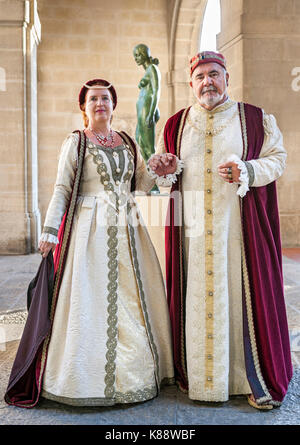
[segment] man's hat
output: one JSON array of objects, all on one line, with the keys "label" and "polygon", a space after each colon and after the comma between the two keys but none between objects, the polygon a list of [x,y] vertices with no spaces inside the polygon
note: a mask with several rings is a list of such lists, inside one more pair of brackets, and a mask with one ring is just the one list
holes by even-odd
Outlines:
[{"label": "man's hat", "polygon": [[226,62],[225,58],[221,53],[217,53],[212,51],[203,51],[194,56],[190,61],[190,74],[191,76],[193,72],[199,65],[207,63],[217,63],[223,67],[226,71]]}]

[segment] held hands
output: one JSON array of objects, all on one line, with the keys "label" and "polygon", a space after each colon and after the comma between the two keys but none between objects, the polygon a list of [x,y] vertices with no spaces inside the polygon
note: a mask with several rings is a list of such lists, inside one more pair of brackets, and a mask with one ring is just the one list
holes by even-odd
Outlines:
[{"label": "held hands", "polygon": [[219,165],[218,170],[219,175],[227,182],[230,183],[239,183],[240,173],[240,171],[237,164],[233,162],[226,162],[226,163]]},{"label": "held hands", "polygon": [[46,258],[50,251],[50,250],[54,251],[57,244],[44,241],[40,241],[39,246],[38,246],[41,253],[44,259],[45,258]]},{"label": "held hands", "polygon": [[175,172],[177,168],[177,163],[176,156],[173,156],[175,155],[168,153],[166,153],[162,155],[155,155],[150,159],[148,164],[151,169],[159,176],[164,176],[166,175],[175,173]]}]

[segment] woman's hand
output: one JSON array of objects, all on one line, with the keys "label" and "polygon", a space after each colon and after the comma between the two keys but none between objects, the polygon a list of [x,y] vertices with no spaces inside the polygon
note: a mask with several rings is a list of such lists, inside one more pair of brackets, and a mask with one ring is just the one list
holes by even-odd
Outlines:
[{"label": "woman's hand", "polygon": [[221,164],[218,168],[218,172],[219,174],[226,182],[231,183],[239,183],[240,173],[240,169],[239,169],[237,164],[233,162],[226,162],[228,163]]},{"label": "woman's hand", "polygon": [[50,250],[54,251],[56,246],[56,244],[54,243],[44,241],[40,241],[39,245],[39,249],[44,259],[45,258],[46,258],[50,251]]},{"label": "woman's hand", "polygon": [[148,164],[151,169],[159,176],[164,176],[166,175],[175,173],[175,172],[177,168],[177,163],[176,156],[173,156],[175,155],[168,153],[166,153],[162,155],[154,155],[150,160]]}]

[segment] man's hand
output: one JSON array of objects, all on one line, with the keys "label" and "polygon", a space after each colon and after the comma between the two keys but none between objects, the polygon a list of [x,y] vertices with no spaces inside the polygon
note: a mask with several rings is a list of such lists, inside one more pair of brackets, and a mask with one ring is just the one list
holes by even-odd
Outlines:
[{"label": "man's hand", "polygon": [[168,153],[166,153],[162,155],[154,155],[151,159],[148,164],[151,169],[159,176],[164,176],[169,174],[173,174],[176,171],[177,167],[177,163],[176,156],[173,156],[175,155]]},{"label": "man's hand", "polygon": [[[240,171],[237,164],[233,162],[226,162],[228,163],[221,164],[218,168],[218,172],[221,177],[227,182],[232,183],[239,183],[240,173]],[[231,170],[231,175],[230,172],[230,168]]]}]

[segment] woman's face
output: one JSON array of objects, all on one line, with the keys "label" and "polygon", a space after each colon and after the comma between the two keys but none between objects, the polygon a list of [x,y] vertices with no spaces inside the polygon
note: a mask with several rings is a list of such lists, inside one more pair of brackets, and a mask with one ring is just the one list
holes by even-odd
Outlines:
[{"label": "woman's face", "polygon": [[85,100],[85,112],[89,120],[89,126],[102,122],[110,122],[113,110],[113,103],[111,95],[108,89],[103,88],[99,89],[88,89]]}]

